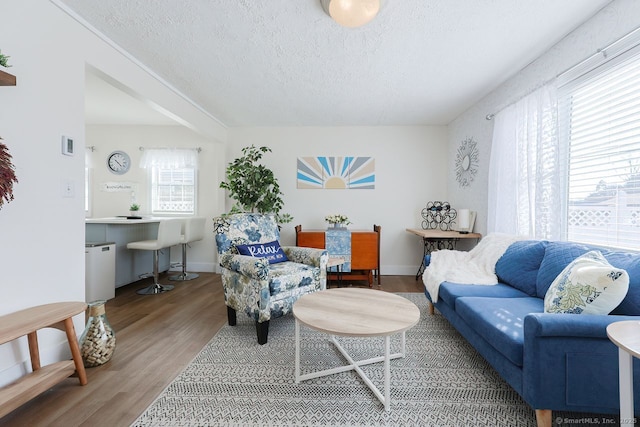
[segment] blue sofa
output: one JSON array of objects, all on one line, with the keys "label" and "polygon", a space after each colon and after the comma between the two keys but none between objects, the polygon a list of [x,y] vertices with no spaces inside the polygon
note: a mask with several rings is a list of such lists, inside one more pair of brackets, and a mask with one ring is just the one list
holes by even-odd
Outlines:
[{"label": "blue sofa", "polygon": [[[610,323],[625,320],[640,320],[640,272],[640,253],[608,251],[572,243],[527,240],[512,243],[497,262],[495,271],[500,283],[492,286],[463,285],[444,282],[439,289],[438,301],[433,305],[470,343],[536,412],[538,425],[551,425],[552,411],[569,411],[608,414],[619,414],[618,348],[607,338],[606,328]],[[625,269],[630,277],[629,289],[625,299],[608,315],[562,314],[544,313],[544,295],[556,276],[574,259],[593,249],[600,250],[612,266]],[[634,403],[636,412],[640,412],[640,362],[634,358],[634,382],[636,389]],[[429,266],[429,254],[424,261]]]}]

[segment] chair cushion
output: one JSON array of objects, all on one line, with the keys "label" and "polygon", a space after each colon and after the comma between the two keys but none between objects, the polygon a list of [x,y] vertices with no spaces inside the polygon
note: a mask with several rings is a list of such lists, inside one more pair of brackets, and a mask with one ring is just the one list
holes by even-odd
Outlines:
[{"label": "chair cushion", "polygon": [[515,298],[507,300],[500,298],[463,297],[456,300],[456,312],[467,324],[472,325],[472,329],[480,335],[498,351],[517,366],[523,366],[524,326],[524,319],[530,313],[543,313],[543,301],[536,297]]},{"label": "chair cushion", "polygon": [[500,282],[508,284],[524,292],[530,296],[536,296],[536,289],[537,277],[540,266],[545,255],[545,251],[548,241],[530,240],[523,240],[511,244],[499,259],[495,266],[495,270]]},{"label": "chair cushion", "polygon": [[237,245],[236,248],[240,255],[245,255],[262,258],[267,258],[270,264],[273,264],[288,261],[288,259],[277,240],[265,243],[247,244]]},{"label": "chair cushion", "polygon": [[554,281],[549,288],[544,300],[544,312],[549,313],[592,314],[606,315],[619,305],[626,295],[629,287],[629,276],[625,270],[613,267],[609,263],[599,251],[590,251],[576,259],[567,266]]},{"label": "chair cushion", "polygon": [[271,295],[275,295],[279,293],[300,287],[309,285],[319,280],[320,268],[308,265],[287,261],[281,263],[270,265],[269,270],[269,276],[270,280],[269,285]]},{"label": "chair cushion", "polygon": [[164,249],[158,240],[146,240],[142,241],[131,242],[127,244],[127,249],[142,250],[147,250],[151,251]]}]

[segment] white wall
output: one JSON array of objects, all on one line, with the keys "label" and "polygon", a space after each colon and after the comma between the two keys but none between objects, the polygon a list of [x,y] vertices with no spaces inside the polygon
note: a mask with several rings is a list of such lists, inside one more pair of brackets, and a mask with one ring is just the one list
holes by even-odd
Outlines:
[{"label": "white wall", "polygon": [[[15,200],[5,205],[0,211],[0,259],[5,267],[0,282],[0,315],[35,305],[68,300],[84,300],[84,207],[83,198],[85,134],[84,125],[84,67],[89,64],[137,91],[140,95],[177,114],[210,141],[226,142],[226,129],[148,75],[144,70],[95,36],[47,0],[0,1],[0,36],[2,53],[10,56],[11,70],[17,77],[17,87],[0,87],[0,133],[11,153],[19,182],[14,189]],[[29,358],[25,338],[0,346],[0,384],[5,384],[25,372]],[[68,357],[64,333],[48,330],[38,335],[43,363]],[[75,137],[78,155],[71,157],[61,155],[61,135],[69,135]],[[75,198],[62,198],[62,187],[70,181],[75,187]],[[80,315],[74,319],[78,335],[84,327],[84,316]]]},{"label": "white wall", "polygon": [[452,167],[448,170],[449,196],[453,204],[463,204],[478,212],[476,231],[486,234],[487,214],[488,171],[494,122],[484,119],[488,114],[497,112],[504,108],[583,60],[640,26],[640,0],[616,0],[602,10],[591,19],[571,33],[550,50],[464,113],[449,125],[449,162],[452,166],[455,155],[461,141],[468,137],[473,137],[478,143],[480,154],[480,164],[479,171],[472,185],[464,189],[459,187],[455,179],[455,172]]},{"label": "white wall", "polygon": [[[223,144],[211,144],[209,140],[185,127],[178,126],[91,125],[86,127],[86,141],[88,146],[94,146],[94,151],[88,151],[91,167],[91,217],[95,218],[128,215],[133,196],[141,208],[140,215],[151,215],[150,206],[150,178],[147,170],[138,166],[143,153],[138,147],[155,148],[201,148],[198,158],[199,166],[197,176],[197,181],[199,188],[196,204],[196,215],[207,217],[205,238],[201,241],[192,243],[188,249],[188,271],[199,272],[215,272],[214,262],[215,242],[214,243],[212,218],[220,213],[224,208],[222,197],[217,185],[223,177],[225,165],[225,148]],[[110,172],[106,166],[108,154],[116,150],[124,150],[131,157],[131,169],[123,175],[116,175]],[[136,189],[134,196],[131,192],[108,192],[103,190],[106,182],[124,182],[134,184]],[[171,262],[181,262],[181,248],[177,246],[171,249]]]},{"label": "white wall", "polygon": [[[295,242],[294,225],[301,224],[303,229],[325,229],[327,225],[324,221],[325,215],[335,213],[346,214],[353,223],[349,228],[372,230],[374,224],[381,225],[381,271],[383,275],[395,274],[412,275],[416,273],[422,254],[422,243],[419,238],[406,232],[406,228],[420,228],[420,212],[430,200],[444,200],[447,193],[447,172],[449,165],[441,159],[447,159],[446,127],[289,127],[283,128],[250,128],[230,129],[227,159],[231,160],[241,155],[241,149],[251,144],[270,147],[274,152],[265,154],[263,163],[273,170],[284,194],[284,212],[292,214],[295,221],[284,226],[282,232],[282,242],[291,245]],[[370,156],[375,158],[375,190],[296,189],[297,158],[306,156]]]}]

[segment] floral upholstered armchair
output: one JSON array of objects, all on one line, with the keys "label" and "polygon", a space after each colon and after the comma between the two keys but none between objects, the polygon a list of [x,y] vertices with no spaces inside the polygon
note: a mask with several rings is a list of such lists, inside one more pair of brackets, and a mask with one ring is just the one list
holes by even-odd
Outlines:
[{"label": "floral upholstered armchair", "polygon": [[267,343],[269,322],[271,318],[277,318],[290,312],[295,301],[303,295],[326,288],[326,267],[328,260],[328,252],[324,249],[319,249],[289,246],[280,247],[278,227],[273,216],[260,214],[244,213],[214,218],[214,226],[220,266],[222,267],[222,280],[229,325],[234,326],[236,322],[236,311],[244,312],[256,322],[258,344]]}]

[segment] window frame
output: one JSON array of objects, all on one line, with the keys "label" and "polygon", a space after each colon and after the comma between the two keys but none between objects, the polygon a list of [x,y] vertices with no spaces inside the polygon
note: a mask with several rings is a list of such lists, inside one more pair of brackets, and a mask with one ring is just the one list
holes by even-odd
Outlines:
[{"label": "window frame", "polygon": [[[197,214],[198,187],[198,171],[197,167],[171,168],[165,168],[157,166],[152,166],[149,170],[149,205],[151,208],[151,215],[160,216],[191,216]],[[174,170],[191,170],[193,173],[193,209],[190,211],[164,210],[159,210],[157,205],[158,201],[157,195],[158,189],[157,177],[160,175],[160,171],[169,171],[174,172]],[[182,184],[181,187],[191,187]],[[177,184],[169,184],[169,186],[175,185]]]}]

